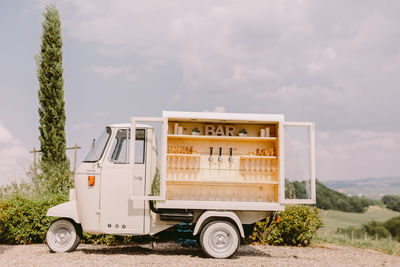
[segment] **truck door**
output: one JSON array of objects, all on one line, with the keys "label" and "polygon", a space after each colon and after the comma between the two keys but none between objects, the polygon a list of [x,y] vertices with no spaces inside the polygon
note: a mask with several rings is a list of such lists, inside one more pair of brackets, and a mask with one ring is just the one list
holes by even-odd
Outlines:
[{"label": "truck door", "polygon": [[280,178],[280,202],[288,204],[316,204],[315,173],[315,142],[314,125],[313,123],[291,122],[285,122],[281,128],[283,132],[283,138],[281,138],[281,153],[282,155],[280,164],[281,168]]},{"label": "truck door", "polygon": [[[109,150],[103,163],[101,183],[100,206],[100,222],[101,228],[105,233],[124,234],[143,234],[144,218],[144,200],[129,201],[129,187],[132,186],[135,192],[143,194],[145,187],[144,183],[145,171],[145,143],[146,129],[136,129],[135,140],[135,154],[130,152],[130,129],[114,129]],[[133,167],[131,166],[130,157],[131,154],[135,155]],[[134,169],[135,177],[132,177],[132,168]]]}]

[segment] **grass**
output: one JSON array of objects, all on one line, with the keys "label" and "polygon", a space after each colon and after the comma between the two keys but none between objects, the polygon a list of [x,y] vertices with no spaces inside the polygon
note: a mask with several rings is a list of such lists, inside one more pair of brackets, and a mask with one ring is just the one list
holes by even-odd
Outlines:
[{"label": "grass", "polygon": [[345,228],[352,227],[359,228],[363,225],[373,220],[383,222],[393,217],[400,216],[400,212],[396,212],[388,209],[377,206],[370,206],[368,210],[364,213],[351,213],[332,210],[321,210],[320,212],[324,224],[323,228],[319,230],[318,235],[315,241],[318,243],[323,242],[355,247],[362,248],[367,248],[377,250],[391,255],[400,256],[400,243],[389,238],[382,238],[378,239],[369,237],[355,238],[353,239],[346,235],[336,233],[337,228]]},{"label": "grass", "polygon": [[334,232],[338,228],[344,228],[353,227],[358,228],[367,223],[373,220],[383,222],[393,217],[400,216],[400,212],[396,212],[388,209],[377,206],[370,206],[368,210],[364,213],[354,213],[344,212],[333,210],[325,210],[321,211],[322,218],[324,223],[324,228],[323,226],[322,232]]},{"label": "grass", "polygon": [[396,256],[400,256],[400,243],[389,238],[385,238],[377,239],[369,237],[363,238],[356,238],[352,239],[352,238],[346,235],[332,233],[322,232],[318,234],[318,236],[314,242],[318,243],[322,242],[328,243],[332,243],[346,246],[350,246],[360,248],[366,248],[375,250]]}]

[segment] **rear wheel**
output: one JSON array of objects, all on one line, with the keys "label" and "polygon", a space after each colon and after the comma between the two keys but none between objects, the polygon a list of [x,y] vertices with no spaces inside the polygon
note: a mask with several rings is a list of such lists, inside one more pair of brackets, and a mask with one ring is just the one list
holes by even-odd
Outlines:
[{"label": "rear wheel", "polygon": [[237,250],[240,244],[240,239],[238,231],[234,225],[229,222],[223,221],[213,221],[209,223],[202,229],[200,237],[200,241],[203,251],[209,256],[215,258],[227,258],[233,255]]},{"label": "rear wheel", "polygon": [[76,249],[80,242],[81,229],[77,224],[67,219],[58,219],[52,223],[47,232],[46,237],[46,242],[51,252],[70,252]]}]

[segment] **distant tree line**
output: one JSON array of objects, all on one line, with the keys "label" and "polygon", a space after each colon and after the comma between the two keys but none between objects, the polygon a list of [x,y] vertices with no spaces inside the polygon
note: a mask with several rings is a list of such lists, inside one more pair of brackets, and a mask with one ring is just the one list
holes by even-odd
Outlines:
[{"label": "distant tree line", "polygon": [[386,195],[382,197],[381,202],[387,207],[385,208],[391,209],[391,210],[400,212],[400,195]]},{"label": "distant tree line", "polygon": [[366,211],[370,205],[376,204],[376,201],[365,197],[349,196],[345,194],[329,188],[317,180],[316,187],[317,187],[316,192],[317,207],[323,209],[330,209],[343,211],[348,212],[354,212],[361,213]]},{"label": "distant tree line", "polygon": [[[330,209],[342,211],[347,212],[354,212],[361,213],[366,211],[371,204],[376,204],[376,201],[369,199],[365,197],[351,196],[345,194],[329,188],[317,180],[316,183],[316,206],[321,209]],[[309,194],[306,185],[305,181],[299,182],[300,181],[289,182],[287,179],[286,182],[285,198],[303,199],[307,199]]]}]

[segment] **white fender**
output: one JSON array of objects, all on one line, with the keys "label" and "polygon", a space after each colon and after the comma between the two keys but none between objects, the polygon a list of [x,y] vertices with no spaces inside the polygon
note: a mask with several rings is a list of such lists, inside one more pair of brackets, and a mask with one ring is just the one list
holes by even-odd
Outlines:
[{"label": "white fender", "polygon": [[233,220],[236,224],[239,230],[241,237],[244,238],[244,232],[243,227],[240,220],[237,215],[233,212],[215,211],[205,211],[199,218],[196,223],[196,225],[194,230],[193,235],[197,235],[197,234],[200,229],[200,228],[205,220],[211,217],[222,218],[229,218]]},{"label": "white fender", "polygon": [[69,201],[55,206],[48,209],[46,216],[59,217],[69,218],[74,220],[75,222],[79,224],[80,223],[77,211],[76,205],[76,201],[74,199],[73,201]]}]

